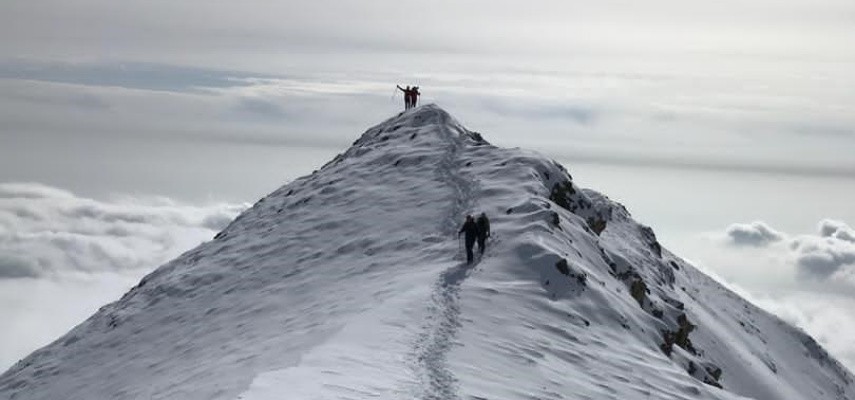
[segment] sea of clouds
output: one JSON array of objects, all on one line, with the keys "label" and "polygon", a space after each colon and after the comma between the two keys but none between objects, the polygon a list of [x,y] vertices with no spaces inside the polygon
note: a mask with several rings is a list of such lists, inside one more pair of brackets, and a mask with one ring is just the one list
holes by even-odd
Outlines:
[{"label": "sea of clouds", "polygon": [[824,219],[817,223],[813,232],[798,234],[783,232],[762,221],[732,224],[721,232],[706,235],[707,251],[697,256],[700,266],[743,296],[785,320],[801,328],[816,339],[851,370],[855,370],[855,343],[851,339],[851,332],[855,331],[855,272],[855,230],[842,220]]},{"label": "sea of clouds", "polygon": [[0,369],[5,369],[30,352],[54,339],[87,317],[99,307],[117,298],[153,269],[204,241],[208,240],[248,206],[243,204],[217,204],[194,206],[159,197],[134,198],[126,196],[100,200],[82,197],[68,191],[36,183],[2,183],[0,187],[0,326]]}]

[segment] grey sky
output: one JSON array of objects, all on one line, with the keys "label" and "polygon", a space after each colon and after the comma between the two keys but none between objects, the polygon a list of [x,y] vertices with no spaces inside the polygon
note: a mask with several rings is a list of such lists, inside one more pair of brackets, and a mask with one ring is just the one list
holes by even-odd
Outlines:
[{"label": "grey sky", "polygon": [[548,0],[535,3],[515,1],[433,1],[429,7],[418,1],[247,1],[238,3],[221,1],[147,2],[138,1],[118,3],[102,0],[67,2],[53,0],[40,2],[6,1],[2,7],[4,37],[17,38],[4,44],[4,52],[19,55],[37,54],[91,59],[93,55],[151,59],[154,54],[167,57],[182,53],[198,56],[210,56],[224,51],[285,50],[366,52],[371,51],[461,51],[481,53],[498,52],[508,49],[538,52],[560,44],[568,44],[599,51],[604,47],[637,48],[639,44],[659,48],[732,50],[761,47],[765,50],[791,53],[792,48],[804,51],[825,47],[826,43],[810,44],[813,39],[835,39],[836,34],[852,28],[852,4],[843,0],[803,1],[799,0],[742,2],[734,0],[712,2],[664,0],[641,3],[623,0],[617,1],[585,2]]},{"label": "grey sky", "polygon": [[[596,1],[346,1],[207,1],[7,0],[0,3],[0,141],[0,182],[34,182],[72,191],[76,201],[128,206],[113,195],[161,196],[198,205],[251,202],[293,178],[310,172],[347,147],[363,130],[401,109],[401,97],[392,98],[395,84],[420,84],[424,102],[435,102],[495,144],[537,149],[565,163],[582,185],[599,189],[627,205],[638,219],[653,226],[670,248],[737,284],[771,308],[821,335],[831,328],[805,317],[804,295],[816,304],[849,304],[847,300],[818,298],[817,289],[794,299],[775,292],[768,254],[754,255],[708,240],[734,223],[760,221],[782,232],[808,232],[817,221],[833,218],[854,224],[855,150],[855,4],[850,0]],[[86,297],[68,313],[82,316],[120,292],[115,283],[134,281],[100,276],[84,283],[51,279],[66,297],[104,287],[105,298]],[[135,265],[154,264],[180,250],[172,245],[167,251],[134,255]],[[834,348],[855,366],[855,347],[837,343]],[[26,316],[26,323],[38,328],[50,324],[36,315]],[[20,308],[7,291],[0,311]],[[41,230],[73,231],[73,220]],[[12,197],[1,205],[14,208],[30,200]],[[1,227],[19,227],[17,217],[9,217]],[[34,309],[51,309],[48,299],[41,299]],[[51,326],[44,340],[67,327]],[[4,358],[20,353],[22,349],[3,349]]]}]

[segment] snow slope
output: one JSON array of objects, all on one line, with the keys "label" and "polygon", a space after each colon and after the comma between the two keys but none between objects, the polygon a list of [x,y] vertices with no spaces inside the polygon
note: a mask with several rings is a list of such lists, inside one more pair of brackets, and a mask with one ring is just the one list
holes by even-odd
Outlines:
[{"label": "snow slope", "polygon": [[[648,399],[855,399],[852,375],[802,332],[750,304],[659,246],[652,230],[633,221],[626,210],[603,195],[576,187],[563,167],[533,152],[496,148],[463,127],[437,106],[427,105],[408,111],[366,131],[348,150],[311,175],[292,182],[259,201],[210,242],[193,249],[144,278],[139,285],[52,344],[30,355],[0,377],[0,399]],[[465,214],[482,211],[491,216],[494,235],[484,256],[473,267],[463,264],[456,231]]]}]

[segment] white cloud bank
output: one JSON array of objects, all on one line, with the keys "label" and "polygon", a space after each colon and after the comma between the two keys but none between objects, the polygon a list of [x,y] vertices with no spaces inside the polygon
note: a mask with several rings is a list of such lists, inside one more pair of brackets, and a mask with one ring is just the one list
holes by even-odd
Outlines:
[{"label": "white cloud bank", "polygon": [[731,224],[724,232],[707,236],[706,252],[698,252],[695,256],[700,266],[712,271],[712,276],[717,276],[740,294],[747,297],[760,306],[804,330],[816,339],[851,370],[855,370],[855,343],[851,339],[851,332],[855,331],[855,272],[855,230],[842,221],[826,219],[818,222],[815,232],[806,234],[790,234],[779,231],[761,221],[744,224]]},{"label": "white cloud bank", "polygon": [[114,300],[154,268],[213,236],[248,205],[220,204],[193,206],[179,203],[166,198],[117,198],[105,201],[80,197],[68,191],[33,183],[0,183],[0,327],[0,371],[6,368],[30,352],[56,338],[81,321],[105,303]]},{"label": "white cloud bank", "polygon": [[855,292],[855,231],[845,224],[837,221],[825,220],[820,223],[818,236],[805,236],[793,239],[790,244],[790,248],[796,256],[796,262],[802,275],[820,280],[824,280],[848,284]]},{"label": "white cloud bank", "polygon": [[154,267],[172,258],[179,252],[208,239],[236,216],[246,206],[223,204],[199,207],[180,204],[165,198],[134,199],[125,198],[107,202],[78,197],[69,192],[37,184],[0,184],[0,278],[42,277],[67,272],[111,272]]},{"label": "white cloud bank", "polygon": [[741,246],[745,245],[754,246],[764,246],[770,243],[777,242],[783,239],[783,235],[762,222],[756,221],[749,224],[733,224],[727,228],[726,233],[731,240],[733,244]]},{"label": "white cloud bank", "polygon": [[735,246],[754,246],[759,251],[782,256],[784,261],[791,264],[797,273],[797,278],[807,279],[822,283],[850,284],[855,293],[855,231],[844,222],[825,219],[818,224],[817,233],[792,236],[777,231],[760,221],[749,224],[734,224],[726,229],[727,244]]}]

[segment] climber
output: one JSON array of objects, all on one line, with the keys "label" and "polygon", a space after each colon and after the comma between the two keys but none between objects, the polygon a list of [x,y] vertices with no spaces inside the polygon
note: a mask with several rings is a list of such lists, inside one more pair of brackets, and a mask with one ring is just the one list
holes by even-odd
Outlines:
[{"label": "climber", "polygon": [[475,221],[471,215],[467,215],[465,222],[461,228],[458,233],[458,238],[461,233],[465,233],[465,245],[466,249],[467,263],[472,263],[473,259],[473,247],[475,243],[476,239],[478,235],[478,229],[477,225]]},{"label": "climber", "polygon": [[411,90],[410,101],[411,106],[409,107],[413,108],[416,107],[418,102],[418,98],[420,95],[419,88],[418,86],[414,86]]},{"label": "climber", "polygon": [[483,211],[479,216],[476,221],[477,231],[477,241],[479,249],[479,253],[483,255],[485,248],[486,239],[491,236],[489,219]]},{"label": "climber", "polygon": [[401,90],[404,94],[405,109],[407,110],[413,107],[413,103],[412,99],[413,97],[412,90],[409,85],[405,87],[407,88],[403,88],[398,85],[396,85],[397,89]]}]

